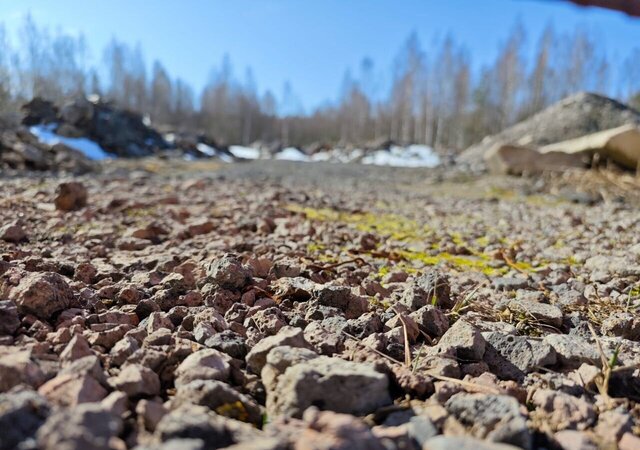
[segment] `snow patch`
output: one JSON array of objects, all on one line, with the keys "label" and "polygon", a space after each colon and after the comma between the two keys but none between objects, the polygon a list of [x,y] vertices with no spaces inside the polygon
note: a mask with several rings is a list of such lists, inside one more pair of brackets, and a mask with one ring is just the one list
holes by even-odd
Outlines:
[{"label": "snow patch", "polygon": [[362,163],[366,164],[384,166],[407,167],[435,167],[440,163],[440,159],[430,146],[419,145],[413,145],[406,147],[393,146],[389,151],[383,150],[376,151],[367,155],[362,158]]},{"label": "snow patch", "polygon": [[275,159],[279,160],[294,161],[298,161],[305,162],[310,160],[308,155],[307,155],[300,150],[296,148],[292,147],[288,147],[279,152],[275,155]]},{"label": "snow patch", "polygon": [[53,130],[56,128],[57,124],[49,124],[47,125],[36,125],[29,128],[30,132],[36,136],[39,141],[50,146],[61,143],[84,154],[87,157],[94,160],[100,160],[112,157],[98,144],[87,138],[76,138],[66,137],[55,134]]},{"label": "snow patch", "polygon": [[233,162],[233,158],[229,155],[216,149],[215,148],[203,143],[198,143],[196,146],[199,151],[204,154],[211,157],[216,156],[224,162],[229,162],[227,163]]},{"label": "snow patch", "polygon": [[260,159],[260,151],[257,149],[248,147],[240,146],[229,146],[229,150],[234,156],[238,158],[251,159]]}]

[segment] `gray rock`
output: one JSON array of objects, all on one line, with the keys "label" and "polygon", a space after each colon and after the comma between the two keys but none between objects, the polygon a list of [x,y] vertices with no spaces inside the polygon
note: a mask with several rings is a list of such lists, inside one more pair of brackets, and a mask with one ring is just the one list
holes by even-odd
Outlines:
[{"label": "gray rock", "polygon": [[369,303],[366,298],[353,295],[350,288],[346,286],[338,286],[316,285],[312,298],[320,305],[331,308],[336,308],[343,312],[347,319],[354,319],[359,317],[368,311],[369,307]]},{"label": "gray rock", "polygon": [[454,395],[446,402],[445,407],[449,413],[453,414],[462,424],[471,427],[475,437],[491,441],[505,443],[528,449],[532,447],[532,439],[521,406],[514,397],[503,395],[475,394],[459,393]]},{"label": "gray rock", "polygon": [[213,335],[204,341],[205,346],[218,350],[236,359],[244,359],[249,350],[244,338],[238,334],[230,330],[225,330],[221,332]]},{"label": "gray rock", "polygon": [[478,361],[482,360],[485,350],[485,341],[480,331],[472,325],[464,320],[457,320],[454,324],[442,337],[438,343],[437,350],[442,353],[452,353],[462,360]]},{"label": "gray rock", "polygon": [[291,366],[279,378],[276,386],[267,392],[267,408],[270,414],[300,417],[307,408],[312,406],[331,411],[354,414],[367,414],[391,403],[387,376],[374,370],[371,365],[348,362],[340,359],[321,356],[317,358]]},{"label": "gray rock", "polygon": [[550,345],[556,351],[558,363],[567,368],[577,368],[583,363],[593,364],[598,365],[600,361],[600,357],[596,345],[577,335],[571,335],[553,334],[545,337],[543,342]]},{"label": "gray rock", "polygon": [[20,326],[20,321],[17,307],[14,302],[8,300],[0,301],[0,336],[7,335],[13,335],[17,330]]},{"label": "gray rock", "polygon": [[251,278],[251,272],[250,268],[244,266],[238,257],[234,255],[228,254],[221,258],[210,263],[207,268],[207,274],[214,283],[224,288],[231,289],[240,289],[250,282]]},{"label": "gray rock", "polygon": [[109,383],[113,388],[126,393],[129,397],[150,396],[154,396],[160,394],[160,380],[157,374],[149,368],[139,365],[131,364],[124,367],[118,375],[110,379]]},{"label": "gray rock", "polygon": [[529,339],[523,336],[507,335],[495,332],[483,333],[486,343],[484,360],[494,374],[503,379],[522,380],[526,374],[540,367],[550,366],[556,363],[556,352],[549,344]]},{"label": "gray rock", "polygon": [[410,314],[410,316],[418,325],[422,331],[433,337],[440,337],[449,329],[449,321],[443,311],[436,307],[430,304],[422,307],[416,311]]},{"label": "gray rock", "polygon": [[63,277],[57,273],[49,272],[43,272],[41,273],[30,273],[20,280],[19,285],[10,291],[9,299],[14,301],[17,306],[18,310],[21,314],[32,314],[41,319],[45,320],[49,320],[53,314],[68,308],[73,297],[73,292]]},{"label": "gray rock", "polygon": [[229,357],[225,354],[213,349],[205,349],[196,352],[188,356],[177,368],[175,372],[176,378],[175,383],[176,387],[183,385],[195,380],[215,380],[226,381],[229,377],[230,372]]},{"label": "gray rock", "polygon": [[25,390],[13,393],[0,394],[0,430],[2,430],[2,434],[0,438],[0,450],[13,450],[19,447],[20,444],[35,437],[36,432],[45,421],[49,413],[49,406],[44,398],[32,391]]},{"label": "gray rock", "polygon": [[304,334],[301,329],[287,326],[285,326],[275,335],[263,339],[251,349],[246,358],[247,368],[255,374],[259,374],[266,363],[267,355],[273,348],[281,346],[286,346],[303,348],[307,348],[311,349],[311,347],[304,338]]},{"label": "gray rock", "polygon": [[519,450],[519,447],[507,444],[480,440],[469,437],[455,436],[447,436],[439,435],[428,440],[422,445],[422,450],[497,450]]},{"label": "gray rock", "polygon": [[206,449],[217,449],[224,448],[236,443],[235,433],[230,420],[216,414],[205,407],[190,405],[185,405],[170,412],[163,417],[157,425],[153,435],[160,441],[163,442],[175,439],[197,439],[203,441]]},{"label": "gray rock", "polygon": [[7,347],[5,351],[0,346],[0,392],[5,392],[20,384],[25,384],[36,388],[42,384],[46,378],[38,363],[31,358],[31,352],[27,350],[19,350],[14,347]]},{"label": "gray rock", "polygon": [[500,277],[493,280],[492,279],[492,283],[495,288],[500,291],[513,291],[526,288],[528,285],[528,280],[523,278],[516,278]]},{"label": "gray rock", "polygon": [[615,313],[603,320],[601,327],[602,334],[610,336],[616,336],[635,341],[640,340],[640,320],[631,313],[620,312]]},{"label": "gray rock", "polygon": [[566,429],[575,429],[584,430],[594,423],[596,415],[592,405],[584,399],[576,397],[566,393],[549,389],[537,389],[531,397],[531,403],[541,409],[544,413],[545,419],[554,431]]},{"label": "gray rock", "polygon": [[450,297],[450,289],[447,277],[436,271],[432,271],[419,277],[404,290],[400,298],[400,302],[406,306],[412,311],[416,311],[421,308],[427,305],[437,306],[441,308],[450,308],[454,305]]},{"label": "gray rock", "polygon": [[571,450],[598,450],[598,446],[593,441],[586,433],[575,430],[562,430],[554,434],[555,441],[564,449]]},{"label": "gray rock", "polygon": [[120,434],[122,423],[120,419],[96,404],[84,404],[72,409],[62,410],[50,416],[43,426],[37,431],[38,448],[44,450],[103,450],[112,448],[109,441]]},{"label": "gray rock", "polygon": [[205,406],[210,409],[215,411],[219,414],[254,424],[258,426],[262,425],[262,416],[260,408],[253,400],[240,393],[225,383],[213,380],[195,380],[178,388],[175,395],[172,400],[172,405],[176,407],[183,405],[196,405]]},{"label": "gray rock", "polygon": [[533,319],[542,323],[558,328],[562,325],[563,313],[557,306],[524,299],[516,299],[509,302],[507,307],[511,312],[522,315],[527,319]]}]

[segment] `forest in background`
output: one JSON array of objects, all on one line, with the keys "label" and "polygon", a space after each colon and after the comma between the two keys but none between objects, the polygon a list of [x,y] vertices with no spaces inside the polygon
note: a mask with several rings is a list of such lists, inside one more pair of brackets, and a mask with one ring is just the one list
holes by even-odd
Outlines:
[{"label": "forest in background", "polygon": [[208,82],[199,93],[185,81],[170,74],[159,60],[149,65],[141,48],[113,39],[98,58],[92,58],[84,37],[39,27],[29,15],[24,19],[15,40],[0,23],[0,117],[5,124],[17,120],[21,103],[38,96],[60,103],[79,96],[96,94],[120,107],[146,115],[157,128],[169,130],[204,132],[222,143],[248,145],[256,141],[302,146],[314,143],[328,143],[334,145],[358,145],[388,139],[405,144],[425,144],[444,151],[457,151],[533,114],[565,96],[584,90],[615,97],[640,108],[640,48],[621,58],[607,55],[597,39],[584,28],[568,34],[557,32],[551,24],[531,42],[519,21],[513,25],[491,64],[477,67],[467,49],[452,36],[447,36],[426,50],[415,33],[410,34],[399,50],[389,73],[377,67],[371,59],[364,58],[355,72],[347,71],[337,99],[308,111],[303,110],[291,84],[286,82],[280,93],[258,90],[256,78],[250,68],[236,75],[229,55],[213,68]]}]

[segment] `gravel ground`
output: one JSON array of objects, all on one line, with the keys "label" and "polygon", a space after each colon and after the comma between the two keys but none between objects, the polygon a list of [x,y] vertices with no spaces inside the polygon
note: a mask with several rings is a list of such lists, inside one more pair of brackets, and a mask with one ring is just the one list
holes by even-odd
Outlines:
[{"label": "gravel ground", "polygon": [[77,178],[14,176],[0,180],[0,409],[0,450],[11,449],[370,449],[584,449],[640,449],[640,318],[640,221],[637,180],[630,175],[601,172],[573,172],[536,179],[471,176],[450,168],[429,170],[259,161],[232,165],[143,161],[108,163],[101,174]]}]

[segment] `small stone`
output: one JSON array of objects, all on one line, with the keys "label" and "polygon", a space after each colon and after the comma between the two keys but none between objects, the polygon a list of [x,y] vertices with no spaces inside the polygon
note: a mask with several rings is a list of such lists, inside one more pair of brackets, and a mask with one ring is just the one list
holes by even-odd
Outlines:
[{"label": "small stone", "polygon": [[614,410],[607,411],[604,411],[599,414],[597,424],[594,428],[594,431],[601,440],[610,444],[611,445],[615,445],[622,437],[626,433],[631,432],[634,425],[634,421],[630,415],[626,413]]},{"label": "small stone", "polygon": [[23,447],[20,444],[32,439],[49,414],[50,408],[45,399],[33,391],[23,390],[24,391],[0,394],[0,430],[2,430],[2,434],[0,438],[0,450],[12,450],[20,448],[28,448],[27,444]]},{"label": "small stone", "polygon": [[517,450],[521,448],[519,447],[507,444],[480,440],[469,437],[453,436],[447,436],[439,435],[428,440],[422,445],[422,450],[497,450]]},{"label": "small stone", "polygon": [[131,364],[124,367],[116,377],[109,379],[109,384],[115,389],[125,392],[129,397],[150,396],[154,396],[160,394],[160,380],[157,374],[149,368],[139,365]]},{"label": "small stone", "polygon": [[236,359],[244,359],[249,350],[244,338],[231,330],[224,330],[224,331],[214,334],[203,342],[205,346],[218,350]]},{"label": "small stone", "polygon": [[204,442],[204,448],[209,449],[224,448],[230,446],[235,443],[234,437],[231,431],[227,425],[227,419],[214,413],[205,407],[193,405],[184,405],[171,411],[163,417],[157,425],[154,434],[159,441],[164,442],[175,439],[196,438]]},{"label": "small stone", "polygon": [[555,350],[560,364],[567,368],[577,368],[583,363],[598,365],[600,361],[600,356],[594,345],[590,344],[586,339],[576,335],[551,334],[545,337],[543,342],[550,345]]},{"label": "small stone", "polygon": [[530,339],[524,336],[507,335],[496,332],[483,333],[486,343],[484,360],[494,374],[503,379],[522,380],[526,374],[535,370],[540,367],[550,366],[556,364],[556,354],[554,349],[549,345],[543,342]]},{"label": "small stone", "polygon": [[135,409],[136,414],[141,425],[148,431],[153,432],[162,418],[167,414],[167,410],[162,403],[143,399],[138,402]]},{"label": "small stone", "polygon": [[87,190],[83,184],[79,182],[68,182],[66,183],[61,183],[56,190],[56,196],[54,202],[57,209],[63,211],[72,211],[80,209],[86,206],[87,204],[88,195]]},{"label": "small stone", "polygon": [[50,403],[66,407],[74,407],[82,403],[98,402],[106,396],[107,392],[96,379],[88,375],[61,374],[43,384],[37,391],[46,398]]},{"label": "small stone", "polygon": [[509,302],[508,305],[508,309],[512,312],[524,316],[525,320],[534,320],[558,328],[562,325],[563,315],[561,310],[556,306],[525,299],[517,299]]},{"label": "small stone", "polygon": [[549,389],[537,389],[531,398],[531,402],[542,410],[544,414],[544,418],[555,431],[567,429],[574,429],[583,430],[590,426],[594,421],[596,417],[594,410],[591,404],[585,400],[562,392]]},{"label": "small stone", "polygon": [[349,362],[336,358],[321,356],[289,367],[279,378],[275,388],[267,392],[267,410],[274,415],[282,414],[287,416],[300,417],[309,406],[316,406],[325,410],[353,414],[367,414],[391,403],[387,376],[374,370],[373,366],[366,364]]},{"label": "small stone", "polygon": [[563,430],[554,434],[555,441],[565,450],[598,450],[597,446],[587,434],[583,432],[574,430]]},{"label": "small stone", "polygon": [[20,280],[20,284],[10,291],[9,298],[14,301],[17,306],[18,310],[21,314],[32,314],[43,320],[48,320],[56,313],[68,308],[73,297],[73,292],[63,277],[57,273],[51,272],[46,272],[42,273],[30,273]]},{"label": "small stone", "polygon": [[31,357],[30,351],[26,350],[19,350],[12,347],[7,347],[5,351],[0,346],[0,392],[5,392],[20,384],[26,384],[36,388],[42,384],[46,378],[40,367]]},{"label": "small stone", "polygon": [[172,406],[177,407],[185,404],[189,404],[205,406],[213,410],[218,414],[238,420],[251,423],[258,425],[262,425],[262,415],[259,407],[254,401],[232,388],[227,384],[220,381],[212,380],[196,380],[180,386],[172,400]]},{"label": "small stone", "polygon": [[628,432],[623,435],[618,444],[618,450],[637,450],[640,446],[640,437],[636,436]]},{"label": "small stone", "polygon": [[214,349],[203,349],[188,356],[177,368],[175,372],[176,377],[175,382],[176,388],[195,380],[216,380],[225,381],[229,378],[230,370],[230,364],[229,366],[230,357]]},{"label": "small stone", "polygon": [[64,350],[60,354],[60,360],[64,362],[71,362],[84,357],[89,356],[93,354],[88,342],[84,336],[79,334],[75,334],[66,346]]},{"label": "small stone", "polygon": [[386,448],[361,419],[345,414],[340,414],[330,411],[320,411],[316,408],[311,408],[304,413],[304,421],[307,425],[295,435],[293,448],[301,450],[321,449],[346,450],[382,450]]},{"label": "small stone", "polygon": [[526,418],[520,405],[516,399],[510,396],[503,395],[458,393],[452,396],[446,403],[445,408],[463,424],[472,428],[474,437],[513,445],[530,450],[532,444],[532,439],[526,423]]},{"label": "small stone", "polygon": [[353,295],[350,288],[346,286],[340,286],[318,285],[314,292],[313,299],[320,305],[328,307],[336,308],[344,312],[347,319],[354,319],[359,317],[367,311],[369,306],[368,301],[364,298]]},{"label": "small stone", "polygon": [[503,291],[515,291],[519,289],[525,289],[528,285],[528,281],[523,278],[514,278],[500,277],[493,279],[492,283],[496,290]]},{"label": "small stone", "polygon": [[17,331],[20,326],[20,321],[16,304],[12,301],[8,300],[2,300],[0,303],[0,336],[11,336]]},{"label": "small stone", "polygon": [[251,279],[251,270],[243,265],[241,261],[234,255],[227,254],[221,258],[210,263],[207,268],[207,275],[218,285],[224,288],[231,289],[240,289],[249,283]]},{"label": "small stone", "polygon": [[27,236],[26,233],[22,227],[16,220],[12,222],[7,224],[0,227],[0,240],[3,240],[7,242],[16,243],[26,240]]},{"label": "small stone", "polygon": [[440,337],[449,329],[449,321],[443,311],[436,307],[430,304],[422,307],[416,311],[410,314],[410,317],[417,323],[421,330],[425,332],[432,337]]},{"label": "small stone", "polygon": [[459,358],[463,360],[474,361],[482,360],[485,350],[485,340],[479,330],[469,323],[464,320],[457,320],[454,324],[442,337],[438,343],[437,348],[440,353],[448,353],[452,352]]},{"label": "small stone", "polygon": [[619,312],[615,313],[603,320],[601,327],[601,331],[603,335],[622,337],[631,340],[636,341],[640,340],[640,320],[631,313]]},{"label": "small stone", "polygon": [[44,450],[103,450],[112,448],[109,442],[118,435],[123,427],[120,419],[96,404],[85,404],[71,409],[64,409],[50,416],[43,426],[38,430],[37,435],[38,448]]},{"label": "small stone", "polygon": [[266,363],[267,356],[273,348],[281,346],[286,346],[304,348],[311,348],[304,338],[304,334],[301,329],[292,327],[285,327],[280,330],[278,334],[263,339],[250,350],[246,357],[247,367],[250,371],[256,374],[260,374],[260,372]]}]

